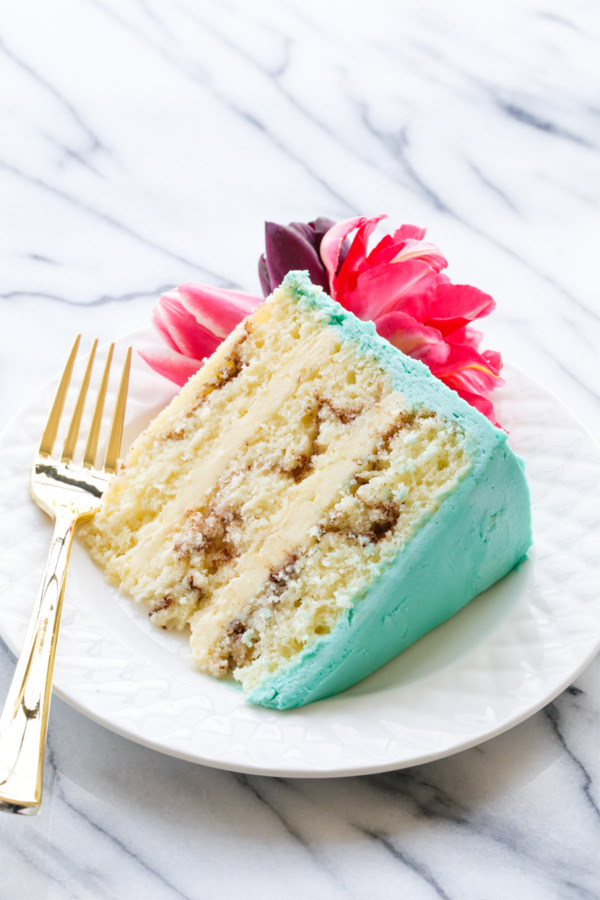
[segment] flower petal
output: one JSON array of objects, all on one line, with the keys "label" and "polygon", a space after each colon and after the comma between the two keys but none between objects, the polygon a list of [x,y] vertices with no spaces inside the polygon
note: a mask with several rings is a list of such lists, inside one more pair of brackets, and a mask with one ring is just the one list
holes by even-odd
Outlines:
[{"label": "flower petal", "polygon": [[362,270],[356,274],[353,285],[349,279],[342,283],[342,271],[338,280],[342,284],[340,296],[342,304],[363,319],[375,319],[388,312],[397,310],[404,312],[421,321],[426,321],[429,299],[440,277],[427,263],[419,260],[411,260],[399,265],[388,265],[376,266]]},{"label": "flower petal", "polygon": [[[447,344],[449,350],[448,359],[441,365],[431,369],[436,376],[451,380],[455,384],[459,385],[465,390],[486,394],[504,383],[499,374],[500,369],[496,364],[490,365],[484,356],[471,347],[464,345]],[[499,361],[499,354],[494,354],[498,359],[493,359],[494,364]]]},{"label": "flower petal", "polygon": [[499,352],[491,350],[485,350],[481,354],[489,368],[497,374],[499,374],[502,367],[502,360],[501,355]]},{"label": "flower petal", "polygon": [[334,221],[326,217],[320,217],[308,223],[292,222],[288,227],[295,231],[309,243],[318,253],[324,235],[335,225]]},{"label": "flower petal", "polygon": [[393,312],[376,319],[375,324],[379,334],[407,355],[420,360],[430,366],[435,362],[441,365],[446,360],[449,350],[442,336],[438,330],[422,324],[403,312]]},{"label": "flower petal", "polygon": [[313,284],[319,285],[327,290],[329,286],[327,275],[313,240],[314,230],[307,225],[302,228],[302,223],[294,223],[290,226],[284,226],[271,222],[265,222],[265,239],[266,249],[265,258],[270,288],[272,290],[279,286],[288,272],[295,269],[308,270]]},{"label": "flower petal", "polygon": [[152,315],[154,324],[157,329],[166,340],[171,349],[184,355],[193,358],[200,359],[212,353],[219,342],[212,332],[197,323],[195,319],[183,306],[179,301],[176,292],[170,292],[161,297]]},{"label": "flower petal", "polygon": [[338,223],[331,228],[323,238],[320,250],[320,255],[329,276],[329,280],[332,287],[332,296],[336,296],[333,287],[334,279],[338,269],[340,250],[343,242],[349,234],[365,221],[365,217],[356,217]]},{"label": "flower petal", "polygon": [[177,352],[169,349],[163,349],[159,351],[146,350],[139,351],[140,355],[148,365],[158,373],[180,386],[183,386],[189,378],[201,367],[202,363],[200,360],[192,359]]},{"label": "flower petal", "polygon": [[477,351],[483,337],[482,332],[476,329],[471,325],[466,325],[444,336],[446,340],[453,343],[470,346]]},{"label": "flower petal", "polygon": [[427,319],[428,323],[437,328],[446,335],[465,325],[474,319],[489,315],[495,307],[495,303],[491,296],[476,288],[468,285],[457,285],[445,280],[437,284],[433,301],[433,309]]},{"label": "flower petal", "polygon": [[[335,297],[337,292],[336,277],[341,268],[348,263],[348,257],[352,254],[356,257],[366,257],[366,243],[369,236],[379,222],[387,216],[381,215],[370,219],[365,217],[357,217],[342,221],[330,229],[323,238],[320,249],[321,258],[329,275],[331,291],[331,296]],[[348,235],[358,229],[358,231],[347,252],[343,253],[343,244]],[[348,269],[352,270],[353,262],[351,257]]]},{"label": "flower petal", "polygon": [[271,285],[269,277],[265,254],[262,254],[259,259],[258,270],[259,279],[264,298],[265,297],[269,296],[272,291]]},{"label": "flower petal", "polygon": [[386,235],[373,249],[367,259],[368,265],[379,265],[395,263],[401,263],[406,260],[413,259],[419,259],[426,262],[438,273],[449,265],[437,246],[430,242],[423,240],[426,231],[411,225],[404,225],[392,235]]},{"label": "flower petal", "polygon": [[392,238],[395,243],[402,241],[406,241],[410,240],[421,241],[424,239],[427,229],[407,223],[400,226],[393,234]]},{"label": "flower petal", "polygon": [[176,299],[195,320],[199,325],[220,338],[226,337],[240,321],[255,310],[258,305],[262,302],[261,298],[241,292],[220,288],[204,284],[184,283],[175,291],[168,292],[168,296]]},{"label": "flower petal", "polygon": [[434,243],[423,241],[406,240],[403,245],[391,262],[398,263],[411,259],[419,259],[425,261],[437,272],[447,267],[448,262]]},{"label": "flower petal", "polygon": [[159,300],[157,306],[152,312],[152,320],[155,327],[167,343],[170,348],[177,352],[179,348],[175,339],[171,334],[169,327],[173,305],[172,299],[167,299],[164,294]]}]

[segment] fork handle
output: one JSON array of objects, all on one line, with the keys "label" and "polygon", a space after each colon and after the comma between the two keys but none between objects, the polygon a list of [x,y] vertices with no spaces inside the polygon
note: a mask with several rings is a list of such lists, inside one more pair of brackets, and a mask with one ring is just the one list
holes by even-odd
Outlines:
[{"label": "fork handle", "polygon": [[80,518],[65,508],[56,513],[53,537],[42,582],[0,720],[0,810],[16,813],[33,814],[38,812],[41,801],[46,732],[51,695],[54,662],[67,570],[75,527]]}]

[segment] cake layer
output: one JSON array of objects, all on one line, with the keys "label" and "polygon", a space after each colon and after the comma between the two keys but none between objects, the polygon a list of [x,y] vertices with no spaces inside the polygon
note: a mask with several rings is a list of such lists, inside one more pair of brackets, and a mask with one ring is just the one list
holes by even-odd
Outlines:
[{"label": "cake layer", "polygon": [[447,618],[523,558],[530,541],[528,497],[522,470],[502,433],[429,374],[428,370],[378,337],[372,325],[355,319],[313,286],[302,273],[291,273],[277,292],[236,329],[133,446],[123,471],[105,494],[102,508],[85,532],[85,541],[110,578],[147,607],[154,623],[167,628],[191,627],[192,658],[199,668],[215,676],[234,675],[255,702],[282,707],[298,705],[342,689],[386,661],[426,631]]}]

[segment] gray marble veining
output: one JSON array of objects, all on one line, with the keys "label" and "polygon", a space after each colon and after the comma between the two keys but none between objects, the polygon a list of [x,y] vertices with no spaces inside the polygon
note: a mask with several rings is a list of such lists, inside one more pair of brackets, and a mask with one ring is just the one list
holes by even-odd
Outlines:
[{"label": "gray marble veining", "polygon": [[[263,243],[263,222],[387,213],[393,227],[406,220],[424,226],[449,259],[452,280],[475,283],[495,296],[499,308],[483,325],[487,343],[552,390],[600,437],[598,244],[600,200],[600,32],[594,3],[522,0],[499,5],[387,2],[365,4],[223,0],[84,0],[30,1],[4,9],[0,31],[0,426],[58,369],[75,330],[105,340],[146,326],[159,292],[189,279],[258,292],[256,262]],[[298,897],[482,900],[600,898],[600,660],[596,660],[566,691],[541,712],[501,737],[445,760],[394,773],[327,781],[277,779],[220,772],[166,757],[111,734],[55,699],[50,727],[44,808],[37,819],[0,818],[0,898],[129,898]],[[12,655],[0,644],[0,689],[3,694],[12,672]]]}]

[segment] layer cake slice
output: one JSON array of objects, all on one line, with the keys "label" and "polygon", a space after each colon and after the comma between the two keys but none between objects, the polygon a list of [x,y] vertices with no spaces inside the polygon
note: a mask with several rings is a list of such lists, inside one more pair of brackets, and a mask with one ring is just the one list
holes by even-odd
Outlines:
[{"label": "layer cake slice", "polygon": [[104,495],[102,508],[84,532],[85,542],[110,579],[147,608],[153,623],[166,629],[190,629],[192,662],[206,674],[239,680],[250,702],[281,708],[298,706],[337,693],[364,677],[445,620],[522,560],[531,542],[529,499],[522,466],[508,445],[507,436],[430,374],[428,369],[379,338],[372,324],[360,321],[311,284],[305,273],[291,272],[278,290],[238,327],[132,446],[123,469]]}]

